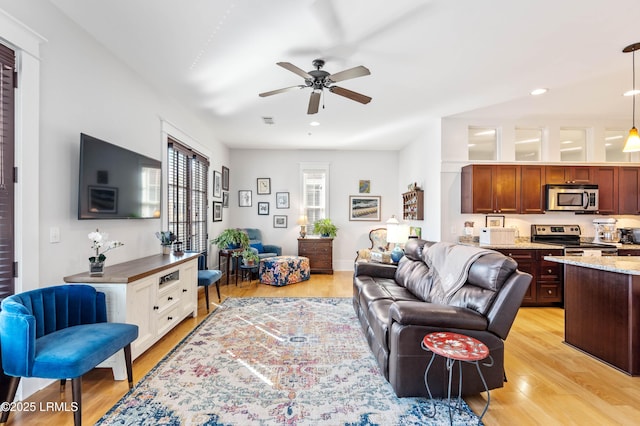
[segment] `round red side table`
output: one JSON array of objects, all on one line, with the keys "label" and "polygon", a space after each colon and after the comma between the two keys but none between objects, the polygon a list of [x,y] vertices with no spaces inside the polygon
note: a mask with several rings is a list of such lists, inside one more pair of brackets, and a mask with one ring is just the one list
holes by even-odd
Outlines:
[{"label": "round red side table", "polygon": [[[462,371],[462,362],[474,363],[487,393],[487,401],[484,409],[482,413],[479,417],[480,422],[488,409],[490,401],[490,394],[487,385],[480,368],[479,361],[489,358],[491,362],[482,364],[490,368],[493,364],[493,358],[490,356],[488,347],[483,343],[476,339],[462,334],[450,332],[433,332],[425,336],[422,341],[421,345],[424,350],[432,352],[432,356],[424,375],[424,380],[427,391],[432,401],[433,399],[428,383],[427,376],[436,355],[444,357],[448,374],[448,391],[447,395],[449,412],[450,423],[452,423],[451,401],[452,371],[455,362],[458,361],[458,374],[459,378],[458,389],[458,397],[455,405],[458,410],[461,410]],[[435,402],[433,402],[433,416],[435,416]]]}]

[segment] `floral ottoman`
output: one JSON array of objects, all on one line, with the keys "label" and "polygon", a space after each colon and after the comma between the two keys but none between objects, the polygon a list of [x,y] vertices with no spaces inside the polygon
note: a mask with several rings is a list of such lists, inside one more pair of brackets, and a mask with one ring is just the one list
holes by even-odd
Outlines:
[{"label": "floral ottoman", "polygon": [[283,286],[307,280],[310,278],[310,271],[309,260],[307,257],[293,256],[276,256],[261,260],[259,268],[260,283],[277,286]]}]

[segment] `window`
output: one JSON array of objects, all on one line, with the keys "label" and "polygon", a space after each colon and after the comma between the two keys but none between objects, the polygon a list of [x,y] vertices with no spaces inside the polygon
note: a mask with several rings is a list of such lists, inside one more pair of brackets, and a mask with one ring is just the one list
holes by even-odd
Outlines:
[{"label": "window", "polygon": [[542,133],[542,129],[532,129],[516,128],[515,133],[515,157],[516,161],[539,161],[541,156],[541,149]]},{"label": "window", "polygon": [[0,300],[14,293],[15,289],[14,284],[14,182],[14,82],[15,56],[14,51],[0,44]]},{"label": "window", "polygon": [[475,127],[468,127],[468,159],[473,161],[484,160],[497,160],[497,128]]},{"label": "window", "polygon": [[209,162],[207,158],[175,140],[169,137],[168,150],[168,220],[169,230],[173,232],[186,250],[201,251],[206,251],[208,238],[207,231],[207,181]]},{"label": "window", "polygon": [[603,141],[605,149],[605,161],[610,162],[631,162],[630,154],[623,152],[624,145],[628,134],[628,130],[605,130],[604,140]]},{"label": "window", "polygon": [[308,224],[311,225],[308,229],[312,232],[314,223],[318,220],[328,217],[329,207],[329,164],[323,163],[308,163],[301,164],[300,168],[302,203],[302,210],[301,214],[306,216]]},{"label": "window", "polygon": [[586,161],[586,129],[575,129],[563,128],[559,130],[560,142],[560,161]]}]

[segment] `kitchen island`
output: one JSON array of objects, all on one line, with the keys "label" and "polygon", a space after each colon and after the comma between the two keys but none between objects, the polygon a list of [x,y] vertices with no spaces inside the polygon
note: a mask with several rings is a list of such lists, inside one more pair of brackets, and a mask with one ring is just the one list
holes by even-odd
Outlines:
[{"label": "kitchen island", "polygon": [[564,280],[565,342],[570,345],[632,376],[640,375],[640,256],[617,257],[545,256],[545,260],[564,264]]}]

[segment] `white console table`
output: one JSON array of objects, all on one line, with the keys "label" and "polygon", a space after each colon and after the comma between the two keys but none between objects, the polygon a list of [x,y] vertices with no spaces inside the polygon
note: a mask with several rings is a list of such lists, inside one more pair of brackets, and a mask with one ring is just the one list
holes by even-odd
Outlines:
[{"label": "white console table", "polygon": [[[139,328],[139,336],[131,345],[133,359],[135,359],[184,319],[189,316],[197,317],[197,253],[186,253],[181,256],[159,254],[105,267],[103,276],[90,276],[88,271],[63,278],[65,282],[87,284],[106,294],[106,300],[108,321],[136,324]],[[124,357],[120,352],[99,366],[113,368],[115,380],[123,380],[127,377],[124,365]]]}]

